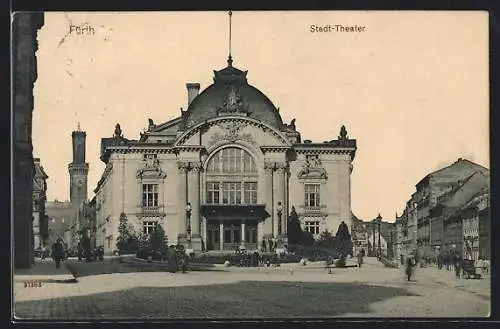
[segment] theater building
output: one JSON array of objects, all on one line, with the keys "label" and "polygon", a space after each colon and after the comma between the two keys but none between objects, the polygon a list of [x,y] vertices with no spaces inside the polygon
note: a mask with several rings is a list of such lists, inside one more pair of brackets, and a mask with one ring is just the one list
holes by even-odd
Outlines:
[{"label": "theater building", "polygon": [[302,140],[293,120],[287,124],[283,122],[279,110],[263,93],[248,82],[247,73],[234,67],[230,56],[227,67],[214,72],[213,83],[200,93],[200,83],[187,83],[188,109],[182,110],[178,118],[156,125],[150,118],[147,130],[135,140],[125,138],[118,123],[112,137],[101,139],[101,160],[107,165],[95,190],[96,216],[99,238],[107,253],[115,249],[120,215],[123,211],[136,230],[148,233],[159,225],[164,228],[169,244],[179,243],[195,250],[232,250],[241,245],[250,250],[259,248],[263,240],[274,239],[280,244],[286,244],[287,219],[292,206],[296,209],[303,227],[318,236],[324,229],[335,233],[342,220],[351,228],[351,187],[350,180],[356,148],[356,140],[350,139],[344,126],[335,129],[333,140],[317,142]]}]

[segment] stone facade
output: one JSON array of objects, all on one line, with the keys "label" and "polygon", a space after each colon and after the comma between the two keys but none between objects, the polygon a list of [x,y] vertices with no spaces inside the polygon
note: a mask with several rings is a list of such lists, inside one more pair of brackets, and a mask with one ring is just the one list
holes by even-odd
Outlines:
[{"label": "stone facade", "polygon": [[454,184],[465,179],[477,171],[487,172],[487,169],[479,165],[465,159],[459,158],[455,163],[429,174],[420,181],[416,186],[416,193],[412,201],[416,204],[417,218],[417,243],[424,257],[433,257],[435,253],[436,244],[431,241],[433,228],[439,229],[440,228],[431,221],[430,209],[436,206],[438,201],[438,197],[452,189]]},{"label": "stone facade", "polygon": [[349,138],[344,126],[337,139],[320,143],[302,142],[294,120],[289,124],[283,123],[279,111],[266,96],[246,81],[247,71],[237,70],[229,60],[227,68],[214,72],[214,83],[198,95],[199,84],[188,83],[188,108],[177,118],[159,125],[150,120],[146,132],[137,140],[129,140],[123,137],[121,127],[117,124],[113,137],[101,139],[101,158],[107,165],[94,192],[98,241],[103,242],[106,253],[115,249],[120,215],[122,211],[138,231],[148,232],[159,224],[164,228],[169,243],[179,243],[195,250],[208,249],[231,249],[243,245],[248,249],[257,249],[263,239],[274,238],[286,245],[286,224],[291,206],[297,209],[302,226],[316,235],[325,230],[336,232],[342,220],[351,228],[350,176],[357,142]]},{"label": "stone facade", "polygon": [[462,254],[464,245],[463,227],[462,218],[459,211],[463,207],[478,193],[489,187],[489,170],[468,160],[460,158],[455,162],[448,166],[427,175],[416,186],[416,191],[408,201],[401,217],[402,242],[401,247],[402,253],[407,255],[418,250],[422,257],[433,259],[441,252],[445,250],[456,249]]},{"label": "stone facade", "polygon": [[34,239],[32,226],[33,222],[32,206],[33,202],[33,166],[34,166],[31,135],[33,103],[33,86],[37,76],[36,52],[38,47],[37,40],[37,31],[43,26],[44,18],[43,13],[18,13],[13,16],[12,23],[12,42],[13,84],[12,88],[13,98],[13,175],[14,186],[13,193],[14,204],[13,215],[13,226],[14,268],[30,268],[34,261]]},{"label": "stone facade", "polygon": [[35,249],[40,248],[46,245],[46,241],[48,237],[48,226],[47,217],[45,209],[46,203],[46,197],[47,185],[46,181],[48,177],[40,163],[40,159],[35,158],[34,161],[33,192],[33,224],[34,246]]}]

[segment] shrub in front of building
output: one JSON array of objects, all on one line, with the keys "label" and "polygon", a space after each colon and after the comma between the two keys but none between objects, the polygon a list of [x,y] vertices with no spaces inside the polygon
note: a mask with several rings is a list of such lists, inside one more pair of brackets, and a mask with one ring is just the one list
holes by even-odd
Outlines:
[{"label": "shrub in front of building", "polygon": [[117,240],[116,246],[119,254],[125,254],[136,253],[138,250],[138,239],[134,229],[128,222],[127,217],[125,213],[121,213],[119,220],[119,225],[118,229],[119,233]]},{"label": "shrub in front of building", "polygon": [[166,260],[167,256],[168,242],[165,232],[161,225],[158,225],[156,229],[150,234],[141,233],[137,235],[137,246],[136,257],[143,259],[149,259],[150,256],[152,260]]}]

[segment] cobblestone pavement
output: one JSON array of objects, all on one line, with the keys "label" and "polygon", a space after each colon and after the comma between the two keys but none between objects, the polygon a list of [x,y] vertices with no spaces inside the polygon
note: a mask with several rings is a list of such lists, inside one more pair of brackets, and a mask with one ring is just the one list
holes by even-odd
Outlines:
[{"label": "cobblestone pavement", "polygon": [[222,271],[214,272],[167,273],[160,270],[153,272],[131,270],[127,272],[127,265],[108,262],[97,264],[79,264],[80,268],[92,266],[113,266],[119,273],[80,276],[76,284],[47,283],[40,288],[26,288],[15,284],[15,314],[21,318],[54,319],[173,318],[223,318],[324,317],[476,317],[488,316],[489,311],[489,280],[455,280],[451,272],[444,273],[434,268],[417,269],[415,282],[405,282],[403,269],[385,268],[375,261],[368,260],[362,268],[333,269],[331,274],[319,263],[311,263],[306,266],[284,264],[278,268],[226,268]]}]

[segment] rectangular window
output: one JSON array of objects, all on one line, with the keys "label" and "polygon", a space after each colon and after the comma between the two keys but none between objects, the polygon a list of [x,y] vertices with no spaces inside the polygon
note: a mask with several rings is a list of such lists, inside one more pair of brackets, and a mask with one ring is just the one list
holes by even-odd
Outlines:
[{"label": "rectangular window", "polygon": [[207,203],[210,204],[218,204],[220,201],[220,183],[216,182],[208,182],[207,185]]},{"label": "rectangular window", "polygon": [[232,231],[227,229],[225,230],[224,231],[224,243],[231,243],[231,235]]},{"label": "rectangular window", "polygon": [[241,204],[241,183],[239,182],[225,182],[221,184],[223,185],[222,186],[223,204]]},{"label": "rectangular window", "polygon": [[142,203],[143,207],[158,207],[158,184],[143,184],[143,201]]},{"label": "rectangular window", "polygon": [[148,234],[150,234],[156,230],[157,226],[157,222],[153,221],[146,221],[144,222],[143,223],[143,233]]},{"label": "rectangular window", "polygon": [[247,204],[257,204],[257,182],[244,182],[243,188],[244,190],[244,203]]},{"label": "rectangular window", "polygon": [[311,234],[316,235],[320,233],[320,221],[307,221],[309,222],[305,222],[305,227],[306,231],[310,232]]},{"label": "rectangular window", "polygon": [[257,243],[257,229],[254,227],[249,227],[245,229],[245,236],[246,242],[251,243]]},{"label": "rectangular window", "polygon": [[318,184],[306,184],[305,187],[305,206],[308,207],[319,207],[320,205],[320,185]]}]

